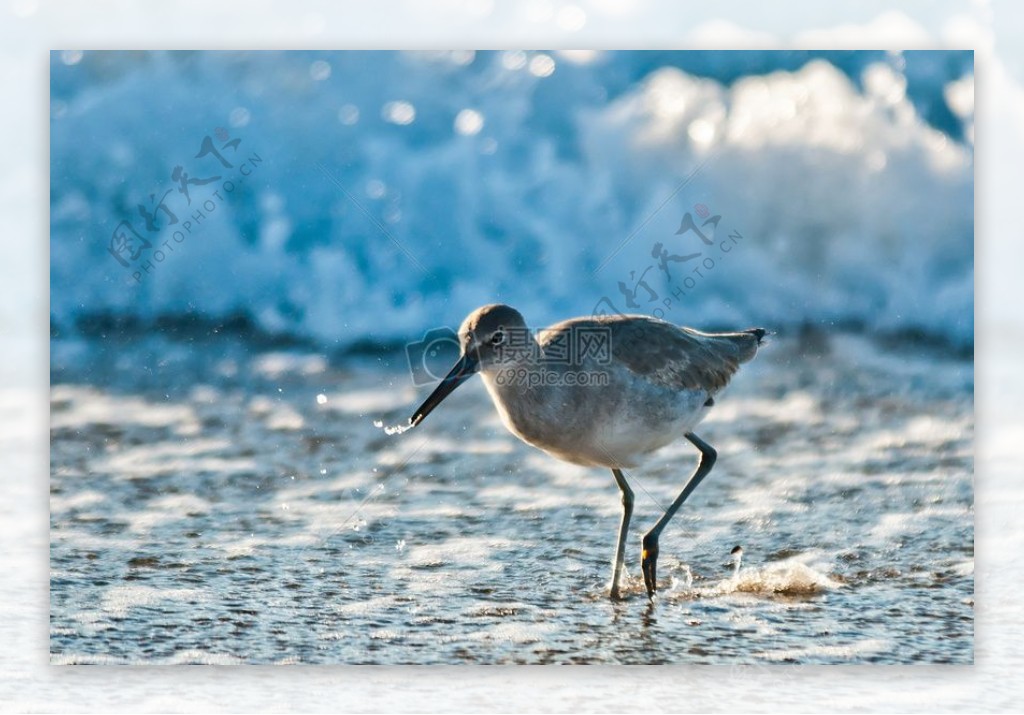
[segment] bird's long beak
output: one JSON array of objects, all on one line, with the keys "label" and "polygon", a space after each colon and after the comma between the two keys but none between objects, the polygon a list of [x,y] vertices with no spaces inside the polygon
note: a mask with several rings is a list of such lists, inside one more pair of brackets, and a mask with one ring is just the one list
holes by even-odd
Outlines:
[{"label": "bird's long beak", "polygon": [[411,427],[415,427],[454,390],[477,371],[479,363],[475,355],[466,352],[459,360],[426,400],[410,418],[409,423]]}]

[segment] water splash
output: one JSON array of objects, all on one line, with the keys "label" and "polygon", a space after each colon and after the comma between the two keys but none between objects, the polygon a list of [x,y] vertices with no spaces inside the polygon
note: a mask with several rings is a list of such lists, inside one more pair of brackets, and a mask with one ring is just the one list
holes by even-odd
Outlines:
[{"label": "water splash", "polygon": [[390,436],[391,435],[401,434],[412,428],[412,424],[400,425],[402,424],[385,426],[382,420],[374,420],[373,425],[379,429],[383,429],[386,434]]},{"label": "water splash", "polygon": [[791,561],[782,563],[770,564],[760,568],[747,568],[741,573],[737,570],[732,577],[722,582],[707,594],[722,595],[734,593],[745,593],[765,595],[788,595],[793,596],[818,594],[839,589],[842,585],[825,574],[802,563]]},{"label": "water splash", "polygon": [[693,574],[689,565],[683,565],[682,569],[683,573],[682,578],[682,590],[688,592],[693,588]]}]

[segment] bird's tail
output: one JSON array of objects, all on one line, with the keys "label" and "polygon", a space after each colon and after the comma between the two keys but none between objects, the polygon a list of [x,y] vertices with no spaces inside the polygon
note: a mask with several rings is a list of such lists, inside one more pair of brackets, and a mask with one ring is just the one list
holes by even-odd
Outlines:
[{"label": "bird's tail", "polygon": [[758,346],[763,345],[764,338],[767,334],[766,330],[762,328],[755,328],[742,331],[742,332],[755,336]]},{"label": "bird's tail", "polygon": [[762,328],[751,328],[733,333],[733,344],[739,351],[737,357],[739,363],[744,363],[752,359],[763,344],[768,331]]}]

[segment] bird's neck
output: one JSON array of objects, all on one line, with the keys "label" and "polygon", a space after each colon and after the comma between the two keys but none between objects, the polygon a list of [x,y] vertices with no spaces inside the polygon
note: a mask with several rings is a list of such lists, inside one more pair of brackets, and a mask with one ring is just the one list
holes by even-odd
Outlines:
[{"label": "bird's neck", "polygon": [[532,436],[531,431],[539,426],[537,418],[548,413],[548,406],[554,403],[553,392],[557,389],[549,380],[545,380],[546,368],[534,361],[523,361],[491,367],[481,373],[482,379],[505,425],[514,433],[529,441]]}]

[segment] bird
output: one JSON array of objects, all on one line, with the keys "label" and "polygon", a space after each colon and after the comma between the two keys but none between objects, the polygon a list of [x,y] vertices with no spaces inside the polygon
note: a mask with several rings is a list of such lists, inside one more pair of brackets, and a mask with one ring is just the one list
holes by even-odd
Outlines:
[{"label": "bird", "polygon": [[768,331],[760,327],[731,332],[704,332],[646,315],[611,314],[572,318],[532,333],[518,310],[496,302],[476,309],[467,316],[457,332],[460,358],[410,418],[403,430],[418,426],[457,387],[479,372],[504,426],[520,440],[568,463],[610,469],[620,493],[622,509],[608,595],[621,601],[626,543],[635,497],[623,470],[638,466],[645,457],[683,436],[698,449],[700,461],[677,497],[641,541],[641,569],[648,598],[655,600],[660,536],[671,519],[716,463],[717,451],[693,432],[715,403],[715,398],[742,364],[754,358]]}]

